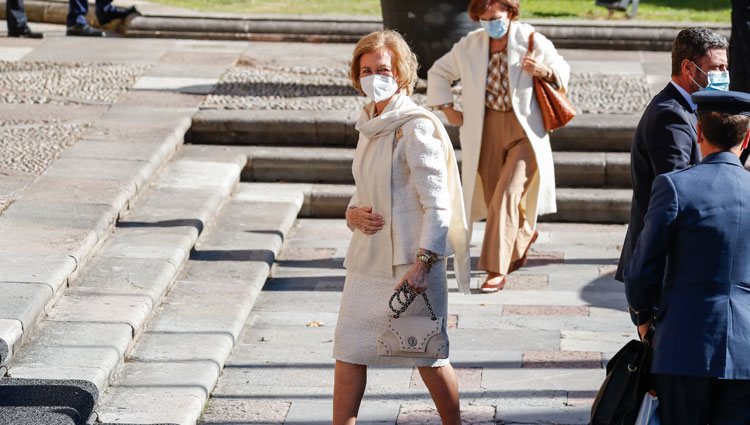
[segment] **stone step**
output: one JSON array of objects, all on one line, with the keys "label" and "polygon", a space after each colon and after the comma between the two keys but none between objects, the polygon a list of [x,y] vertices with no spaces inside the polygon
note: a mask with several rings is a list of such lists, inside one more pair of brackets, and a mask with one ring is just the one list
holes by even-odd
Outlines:
[{"label": "stone step", "polygon": [[265,185],[242,183],[213,226],[201,235],[181,275],[141,336],[120,372],[102,397],[97,410],[99,419],[106,422],[120,423],[124,422],[141,423],[157,421],[188,425],[196,423],[264,283],[286,235],[293,225],[303,203],[302,191],[292,188],[268,191]]},{"label": "stone step", "polygon": [[[233,40],[303,41],[316,42],[345,42],[354,43],[366,34],[384,28],[380,17],[351,17],[333,18],[318,16],[306,17],[301,15],[286,17],[279,15],[259,16],[213,13],[204,13],[197,15],[181,13],[144,14],[119,25],[116,29],[131,37],[155,37]],[[558,48],[625,50],[670,50],[676,33],[683,28],[679,23],[665,22],[601,22],[590,20],[563,21],[544,19],[531,19],[526,21],[553,41]],[[31,0],[26,2],[26,12],[32,22],[64,24],[68,8],[65,2],[53,0]],[[731,28],[726,24],[708,23],[707,25],[729,38]],[[96,22],[92,8],[87,17],[91,23]]]},{"label": "stone step", "polygon": [[134,101],[133,105],[114,107],[102,115],[74,146],[66,149],[44,173],[29,184],[0,217],[0,239],[4,241],[0,249],[0,365],[9,362],[14,352],[32,334],[37,324],[61,293],[61,289],[82,269],[112,229],[116,221],[138,197],[141,190],[172,156],[190,125],[193,110],[188,108],[153,108]]},{"label": "stone step", "polygon": [[[542,216],[538,219],[543,222],[556,222],[627,223],[629,218],[630,204],[633,190],[627,189],[562,188],[557,188],[557,201],[558,213]],[[304,201],[299,217],[320,218],[342,218],[345,210],[354,192],[354,185],[313,184],[307,183],[259,183],[255,186],[264,192],[273,193],[278,190],[299,190],[304,196]]]},{"label": "stone step", "polygon": [[[193,117],[193,124],[186,137],[187,141],[197,144],[294,146],[317,147],[356,147],[358,134],[354,127],[358,113],[345,111],[290,111],[248,110],[202,110]],[[553,151],[624,152],[629,151],[639,115],[631,114],[624,115],[612,114],[588,114],[575,117],[567,126],[553,132],[550,137]],[[447,125],[446,127],[455,147],[459,148],[458,127]]]},{"label": "stone step", "polygon": [[[246,150],[248,158],[247,165],[242,175],[243,180],[264,182],[287,181],[311,183],[353,184],[351,168],[354,150],[350,148],[303,148],[287,147],[247,147]],[[630,187],[630,154],[623,152],[555,152],[553,156],[555,165],[556,183],[563,187]],[[461,162],[461,151],[457,151],[457,160]]]},{"label": "stone step", "polygon": [[[126,36],[141,37],[193,38],[223,40],[284,41],[355,43],[363,36],[373,31],[381,30],[384,26],[380,20],[356,21],[319,18],[313,19],[248,18],[170,16],[139,16],[121,28]],[[535,26],[536,30],[544,34],[559,48],[590,49],[670,51],[676,34],[683,28],[673,23],[657,25],[647,23],[624,25],[579,20],[573,23],[563,23],[546,20],[532,20],[525,21]],[[727,25],[711,23],[712,27],[729,38],[731,32]]]},{"label": "stone step", "polygon": [[213,220],[238,182],[246,157],[231,152],[192,146],[187,146],[180,150],[129,212],[107,236],[101,248],[64,292],[37,327],[36,335],[20,348],[9,365],[9,374],[15,378],[89,381],[100,393],[123,362],[126,355],[172,284],[189,255],[199,235]]}]

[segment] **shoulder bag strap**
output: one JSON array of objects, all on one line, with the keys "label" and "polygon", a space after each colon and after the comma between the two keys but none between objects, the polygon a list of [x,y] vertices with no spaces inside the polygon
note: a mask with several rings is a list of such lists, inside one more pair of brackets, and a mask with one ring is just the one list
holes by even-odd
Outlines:
[{"label": "shoulder bag strap", "polygon": [[533,36],[534,38],[535,32],[531,32],[528,39],[528,44],[527,53],[525,54],[529,55],[532,54],[534,43]]}]

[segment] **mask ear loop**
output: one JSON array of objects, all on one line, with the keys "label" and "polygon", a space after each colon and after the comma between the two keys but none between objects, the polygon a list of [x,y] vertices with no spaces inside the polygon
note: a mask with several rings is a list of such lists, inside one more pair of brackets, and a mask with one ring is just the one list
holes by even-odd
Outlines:
[{"label": "mask ear loop", "polygon": [[[691,60],[688,61],[692,64],[693,64],[695,68],[705,75],[708,80],[708,74],[705,72],[696,64]],[[692,76],[689,76],[691,80],[699,89],[703,90],[707,89],[708,85],[704,87],[699,84],[694,80]]]}]

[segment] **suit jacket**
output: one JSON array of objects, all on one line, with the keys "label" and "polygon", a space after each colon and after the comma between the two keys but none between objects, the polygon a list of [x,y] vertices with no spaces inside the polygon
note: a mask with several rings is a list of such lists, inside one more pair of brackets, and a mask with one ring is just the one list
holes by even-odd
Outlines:
[{"label": "suit jacket", "polygon": [[698,163],[702,159],[696,140],[697,136],[696,131],[697,118],[689,103],[670,81],[660,93],[655,96],[647,107],[637,127],[631,150],[631,177],[633,192],[629,224],[615,277],[618,281],[623,281],[624,268],[631,259],[637,239],[643,228],[645,215],[649,205],[649,199],[654,178],[661,174],[685,168]]},{"label": "suit jacket", "polygon": [[709,155],[699,166],[659,176],[654,181],[650,207],[632,259],[625,271],[625,286],[633,322],[639,324],[656,317],[652,373],[750,380],[750,237],[750,173],[741,166],[738,157],[728,151]]}]

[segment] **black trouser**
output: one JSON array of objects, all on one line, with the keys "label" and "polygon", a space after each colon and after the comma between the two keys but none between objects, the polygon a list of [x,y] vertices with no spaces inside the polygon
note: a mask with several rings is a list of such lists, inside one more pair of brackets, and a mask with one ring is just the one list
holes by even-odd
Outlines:
[{"label": "black trouser", "polygon": [[[85,17],[89,9],[88,0],[69,0],[68,14],[66,19],[66,23],[68,26],[81,25],[87,25],[86,17]],[[113,0],[95,0],[96,6],[95,12],[97,16],[104,15],[111,11],[113,7],[111,4]]]},{"label": "black trouser", "polygon": [[9,33],[17,33],[24,29],[27,25],[27,18],[24,9],[23,0],[6,0],[6,12],[7,28]]},{"label": "black trouser", "polygon": [[667,375],[655,375],[657,396],[659,400],[659,411],[661,423],[665,425],[750,425],[750,380],[722,380],[714,378]]}]

